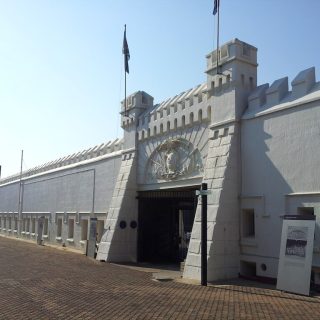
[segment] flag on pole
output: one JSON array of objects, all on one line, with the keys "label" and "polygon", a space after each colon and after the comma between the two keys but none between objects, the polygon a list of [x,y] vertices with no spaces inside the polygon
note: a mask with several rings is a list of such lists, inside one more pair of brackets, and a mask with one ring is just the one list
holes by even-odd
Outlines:
[{"label": "flag on pole", "polygon": [[123,42],[123,45],[122,52],[124,55],[124,64],[125,72],[129,74],[129,65],[128,61],[130,60],[130,54],[128,45],[126,37],[126,24],[125,26]]},{"label": "flag on pole", "polygon": [[214,0],[214,4],[213,15],[216,15],[219,9],[220,1],[221,0]]}]

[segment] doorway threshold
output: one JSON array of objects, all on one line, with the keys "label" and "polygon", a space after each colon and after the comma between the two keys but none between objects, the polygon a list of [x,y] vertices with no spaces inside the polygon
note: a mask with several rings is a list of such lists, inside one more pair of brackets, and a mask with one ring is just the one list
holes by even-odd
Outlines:
[{"label": "doorway threshold", "polygon": [[156,281],[171,281],[182,278],[182,273],[180,269],[180,265],[178,264],[168,263],[157,263],[143,262],[140,262],[136,263],[114,263],[114,264],[125,267],[143,272],[151,273],[152,275],[152,279]]}]

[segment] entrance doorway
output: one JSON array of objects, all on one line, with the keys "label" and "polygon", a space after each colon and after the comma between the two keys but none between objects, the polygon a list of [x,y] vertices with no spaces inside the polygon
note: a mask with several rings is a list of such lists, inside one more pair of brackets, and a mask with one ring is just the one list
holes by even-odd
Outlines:
[{"label": "entrance doorway", "polygon": [[138,247],[138,258],[140,262],[165,263],[176,263],[184,261],[187,255],[196,208],[197,203],[197,199],[195,195],[195,189],[187,189],[189,190],[157,191],[153,191],[139,192],[139,224]]}]

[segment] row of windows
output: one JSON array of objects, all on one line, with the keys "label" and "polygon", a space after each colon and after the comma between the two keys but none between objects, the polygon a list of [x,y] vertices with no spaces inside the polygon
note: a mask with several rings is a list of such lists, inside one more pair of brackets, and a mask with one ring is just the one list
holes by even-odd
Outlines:
[{"label": "row of windows", "polygon": [[0,228],[5,229],[9,229],[10,231],[13,227],[14,230],[17,230],[18,223],[18,219],[16,218],[8,217],[0,217]]},{"label": "row of windows", "polygon": [[[17,231],[18,227],[18,218],[12,218],[0,217],[0,228],[3,230],[11,230],[12,228]],[[22,221],[22,233],[29,233],[36,234],[36,226],[37,218],[24,218]],[[88,240],[88,219],[82,219],[80,224],[81,230],[81,240]],[[67,235],[68,239],[74,239],[75,223],[75,219],[68,219],[68,224]],[[97,239],[99,243],[103,234],[104,226],[104,220],[97,220]],[[63,223],[63,218],[58,218],[56,227],[56,237],[62,237]],[[43,228],[43,235],[48,236],[49,232],[49,219],[45,217]]]},{"label": "row of windows", "polygon": [[[221,76],[218,80],[214,81],[211,82],[211,90],[213,90],[217,88],[218,90],[222,88],[223,83],[223,79]],[[249,77],[249,85],[250,89],[253,89],[255,86],[255,81],[253,77]],[[241,74],[241,85],[244,86],[246,85],[246,79],[244,74]],[[227,86],[231,81],[231,77],[229,73],[225,78],[226,78],[226,82]],[[207,93],[210,94],[210,92]]]},{"label": "row of windows", "polygon": [[[88,239],[88,231],[89,233],[88,226],[89,226],[88,219],[82,219],[80,223],[81,231],[81,235],[80,240],[84,241]],[[74,219],[68,219],[67,236],[68,239],[74,239],[75,221]],[[98,220],[97,223],[97,241],[100,242],[104,229],[104,221],[102,220]],[[57,222],[56,238],[60,238],[62,237],[63,225],[63,219],[58,217]]]},{"label": "row of windows", "polygon": [[[221,76],[218,80],[218,84],[219,88],[221,88],[223,84],[223,79]],[[231,77],[229,73],[226,77],[226,83],[229,84],[231,80]],[[212,81],[211,83],[211,87],[213,90],[216,86],[216,85],[215,81]]]}]

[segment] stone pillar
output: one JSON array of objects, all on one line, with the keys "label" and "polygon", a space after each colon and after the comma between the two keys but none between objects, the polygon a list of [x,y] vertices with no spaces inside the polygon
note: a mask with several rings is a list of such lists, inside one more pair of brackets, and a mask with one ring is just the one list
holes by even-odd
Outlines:
[{"label": "stone pillar", "polygon": [[135,262],[137,258],[137,215],[138,201],[136,198],[136,169],[135,152],[127,152],[123,156],[122,161],[111,202],[108,213],[105,226],[106,231],[102,237],[99,247],[97,256],[97,260],[101,260],[113,262]]},{"label": "stone pillar", "polygon": [[127,97],[127,105],[126,114],[124,111],[124,102],[122,102],[121,121],[122,128],[124,129],[124,149],[120,168],[108,213],[105,226],[106,231],[102,237],[99,247],[97,256],[97,260],[101,260],[113,262],[135,262],[137,259],[137,228],[138,212],[137,187],[136,175],[137,155],[136,151],[138,141],[137,136],[138,116],[148,108],[153,106],[153,97],[142,91],[139,91]]},{"label": "stone pillar", "polygon": [[[237,276],[239,271],[239,202],[238,198],[240,187],[239,129],[237,124],[234,122],[219,128],[212,128],[212,136],[209,142],[209,148],[205,168],[203,182],[207,183],[209,192],[208,199],[207,256],[208,254],[208,281],[231,278]],[[201,203],[199,203],[197,209],[187,258],[183,278],[200,279],[201,269],[200,261],[201,253],[200,233],[201,227]]]}]

